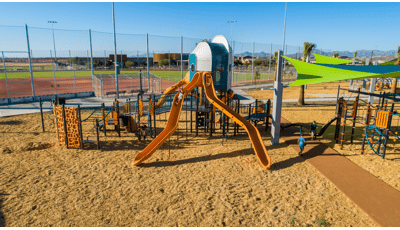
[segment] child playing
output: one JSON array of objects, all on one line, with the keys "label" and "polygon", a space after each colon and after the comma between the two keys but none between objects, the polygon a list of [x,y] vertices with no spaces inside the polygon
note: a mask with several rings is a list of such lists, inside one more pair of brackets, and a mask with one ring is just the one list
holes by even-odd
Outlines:
[{"label": "child playing", "polygon": [[300,134],[300,136],[298,140],[298,142],[300,149],[299,156],[301,156],[303,152],[305,144],[305,140],[302,134]]},{"label": "child playing", "polygon": [[313,121],[313,123],[311,125],[311,133],[312,139],[316,138],[316,129],[318,128],[317,125],[315,121]]},{"label": "child playing", "polygon": [[184,96],[183,91],[182,87],[181,89],[180,87],[180,92],[178,98],[178,99],[175,103],[175,105],[179,105],[178,104],[183,97]]},{"label": "child playing", "polygon": [[140,128],[139,135],[143,137],[143,140],[147,139],[146,138],[146,131],[147,127],[144,123]]}]

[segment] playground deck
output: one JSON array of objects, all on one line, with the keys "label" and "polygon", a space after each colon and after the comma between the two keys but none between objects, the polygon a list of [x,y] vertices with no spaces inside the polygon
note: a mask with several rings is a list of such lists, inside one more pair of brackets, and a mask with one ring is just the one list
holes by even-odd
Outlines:
[{"label": "playground deck", "polygon": [[[400,192],[382,181],[341,155],[335,150],[316,140],[312,140],[306,138],[306,145],[302,156],[307,162],[313,166],[329,180],[378,224],[381,226],[388,227],[400,226]],[[292,127],[286,130],[281,136],[284,141],[297,152],[300,151],[297,141],[298,135],[292,135],[297,131],[298,133],[298,128]],[[282,123],[289,123],[286,119],[282,117]]]}]

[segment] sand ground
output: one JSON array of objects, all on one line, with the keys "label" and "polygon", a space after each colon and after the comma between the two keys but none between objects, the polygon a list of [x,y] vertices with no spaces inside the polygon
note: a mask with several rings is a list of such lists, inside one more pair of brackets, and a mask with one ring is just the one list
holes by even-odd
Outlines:
[{"label": "sand ground", "polygon": [[[114,132],[109,132],[108,137],[100,136],[102,150],[95,150],[95,145],[87,145],[84,150],[68,149],[58,146],[52,122],[46,114],[46,133],[41,133],[40,114],[28,115],[0,118],[1,133],[0,168],[0,225],[5,226],[218,226],[318,226],[314,221],[329,220],[329,226],[377,226],[372,220],[314,168],[297,156],[296,152],[283,143],[278,146],[270,146],[269,136],[259,124],[265,144],[273,162],[272,170],[263,170],[251,150],[251,143],[243,130],[236,137],[232,136],[226,141],[222,141],[220,129],[211,139],[202,131],[198,137],[189,133],[186,141],[185,122],[180,123],[179,131],[141,166],[133,167],[129,165],[135,156],[149,144],[150,140],[140,142],[133,134],[123,132],[121,138]],[[283,115],[290,120],[295,121],[302,108],[296,110],[284,109]],[[95,139],[92,123],[84,123],[84,138]],[[157,121],[158,133],[165,126],[165,122]],[[326,122],[321,109],[318,122]],[[181,120],[185,120],[186,114],[182,112]],[[159,115],[159,120],[164,119],[164,115]],[[84,112],[83,119],[90,113]]]}]

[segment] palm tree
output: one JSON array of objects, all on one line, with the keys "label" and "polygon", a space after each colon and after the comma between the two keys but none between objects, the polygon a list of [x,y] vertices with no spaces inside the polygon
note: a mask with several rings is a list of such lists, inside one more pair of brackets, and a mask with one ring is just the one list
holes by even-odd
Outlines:
[{"label": "palm tree", "polygon": [[[313,49],[316,48],[316,44],[307,42],[304,42],[303,51],[303,56],[302,58],[303,62],[310,62],[310,56]],[[304,85],[301,85],[300,87],[300,91],[298,105],[304,105]]]},{"label": "palm tree", "polygon": [[357,51],[355,51],[354,53],[354,57],[355,59],[357,55]]},{"label": "palm tree", "polygon": [[[395,94],[397,89],[397,78],[393,78],[392,81],[391,93]],[[397,57],[398,59],[396,63],[394,64],[396,65],[400,65],[400,46],[398,46]]]},{"label": "palm tree", "polygon": [[333,53],[334,58],[338,58],[339,54],[340,53],[335,52],[337,53]]}]

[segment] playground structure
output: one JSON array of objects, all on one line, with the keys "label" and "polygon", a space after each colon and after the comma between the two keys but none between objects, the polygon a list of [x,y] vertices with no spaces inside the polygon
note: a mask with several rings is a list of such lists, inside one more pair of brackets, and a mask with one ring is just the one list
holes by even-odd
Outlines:
[{"label": "playground structure", "polygon": [[[336,112],[338,119],[336,126],[334,139],[335,138],[337,144],[340,140],[340,148],[343,149],[345,141],[345,129],[348,118],[350,118],[352,122],[351,136],[350,143],[353,144],[355,130],[357,124],[364,126],[363,130],[361,148],[361,154],[365,154],[366,142],[373,153],[385,158],[388,143],[392,143],[394,146],[400,139],[400,113],[394,109],[400,100],[399,95],[389,93],[377,94],[358,91],[344,89],[339,86],[338,89],[338,98],[340,90],[358,94],[351,106],[350,101],[340,97],[337,103],[337,107]],[[368,101],[365,101],[360,98],[360,95],[368,95]],[[377,102],[374,108],[374,97],[378,98],[378,104]],[[388,107],[388,100],[394,101]],[[351,111],[351,115],[347,114]],[[351,95],[347,97],[350,99]]]},{"label": "playground structure", "polygon": [[[223,126],[225,123],[225,117],[234,121],[240,126],[244,128],[248,133],[257,157],[264,169],[269,169],[271,165],[271,161],[268,155],[259,132],[256,127],[249,122],[232,109],[226,104],[220,100],[215,92],[218,89],[222,96],[227,94],[230,89],[231,83],[232,68],[231,49],[226,39],[222,36],[216,36],[210,43],[204,42],[199,43],[193,52],[189,55],[189,65],[190,71],[186,74],[185,78],[176,84],[173,88],[183,87],[182,92],[183,95],[176,94],[173,100],[167,125],[163,131],[141,152],[134,159],[133,165],[138,165],[142,163],[152,155],[176,130],[185,97],[195,89],[199,92],[200,101],[197,105],[202,104],[206,110],[206,103],[202,98],[206,97],[210,103],[210,106],[215,107],[221,111]],[[213,126],[213,122],[215,118],[215,114],[211,112],[211,118],[207,116],[208,112],[204,114],[204,121],[209,120],[210,128],[210,135],[212,135]],[[196,127],[199,127],[199,118],[196,113]],[[206,122],[202,123],[206,126]]]}]

